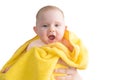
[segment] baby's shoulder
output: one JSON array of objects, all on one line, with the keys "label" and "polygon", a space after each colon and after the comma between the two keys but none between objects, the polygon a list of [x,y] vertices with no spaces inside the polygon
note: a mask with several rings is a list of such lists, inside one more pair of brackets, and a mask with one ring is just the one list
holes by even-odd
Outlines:
[{"label": "baby's shoulder", "polygon": [[39,39],[38,39],[33,41],[28,45],[27,50],[27,51],[33,47],[40,47],[46,44]]}]

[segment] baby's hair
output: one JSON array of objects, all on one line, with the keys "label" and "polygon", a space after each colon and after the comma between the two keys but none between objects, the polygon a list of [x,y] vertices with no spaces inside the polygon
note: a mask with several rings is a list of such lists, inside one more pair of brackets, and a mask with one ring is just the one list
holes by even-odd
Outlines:
[{"label": "baby's hair", "polygon": [[59,8],[55,6],[48,5],[48,6],[43,7],[38,11],[36,15],[36,19],[38,19],[41,12],[54,9],[59,10],[62,14],[64,18],[64,14],[63,11]]}]

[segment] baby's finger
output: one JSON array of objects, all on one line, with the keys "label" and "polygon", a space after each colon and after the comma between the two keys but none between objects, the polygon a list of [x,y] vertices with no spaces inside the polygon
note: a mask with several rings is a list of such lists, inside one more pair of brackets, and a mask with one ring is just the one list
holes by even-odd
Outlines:
[{"label": "baby's finger", "polygon": [[66,76],[57,76],[56,75],[55,80],[73,80],[73,77],[70,75]]},{"label": "baby's finger", "polygon": [[61,65],[69,66],[69,65],[65,63],[62,59],[59,59],[58,62],[58,64],[63,64]]},{"label": "baby's finger", "polygon": [[77,72],[78,71],[74,68],[66,68],[68,69],[64,68],[58,68],[60,69],[55,69],[54,71],[55,73],[66,74],[73,74]]},{"label": "baby's finger", "polygon": [[62,68],[58,68],[60,69],[55,69],[54,71],[55,73],[66,74],[66,69]]}]

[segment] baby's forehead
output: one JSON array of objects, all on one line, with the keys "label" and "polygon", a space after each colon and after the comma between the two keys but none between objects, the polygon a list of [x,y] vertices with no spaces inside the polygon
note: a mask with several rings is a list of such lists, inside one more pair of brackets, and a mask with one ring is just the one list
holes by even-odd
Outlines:
[{"label": "baby's forehead", "polygon": [[39,18],[40,15],[53,10],[56,11],[62,12],[61,13],[63,16],[64,18],[64,15],[62,11],[62,9],[61,11],[58,7],[52,6],[48,6],[41,8],[38,12],[36,16],[36,18]]},{"label": "baby's forehead", "polygon": [[60,13],[62,12],[57,9],[53,9],[49,8],[51,9],[45,9],[40,11],[38,15],[39,15],[52,12],[60,12]]},{"label": "baby's forehead", "polygon": [[52,10],[56,10],[62,12],[63,14],[62,10],[55,6],[46,6],[42,8],[38,11],[38,13],[41,12]]}]

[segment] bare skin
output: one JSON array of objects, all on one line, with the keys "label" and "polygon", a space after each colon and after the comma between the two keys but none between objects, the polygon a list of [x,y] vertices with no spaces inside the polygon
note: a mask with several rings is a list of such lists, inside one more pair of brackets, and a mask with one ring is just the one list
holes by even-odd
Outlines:
[{"label": "bare skin", "polygon": [[77,71],[77,69],[72,67],[71,67],[68,65],[64,62],[62,61],[64,60],[59,59],[58,63],[62,64],[66,66],[69,66],[69,67],[67,69],[61,68],[53,70],[55,71],[53,72],[63,74],[67,74],[67,76],[55,76],[55,80],[82,80],[82,78]]}]

